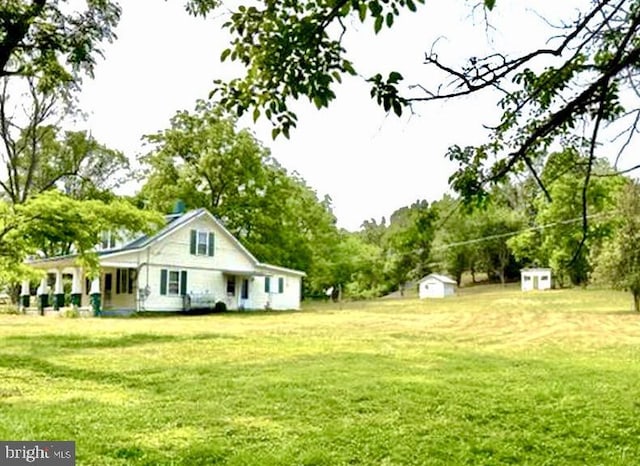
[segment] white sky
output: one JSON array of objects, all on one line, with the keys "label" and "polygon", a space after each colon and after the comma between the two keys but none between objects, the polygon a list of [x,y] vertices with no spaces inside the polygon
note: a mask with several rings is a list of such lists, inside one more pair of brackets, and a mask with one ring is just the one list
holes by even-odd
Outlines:
[{"label": "white sky", "polygon": [[[320,197],[329,194],[340,226],[355,231],[365,219],[387,217],[396,209],[420,199],[438,200],[448,188],[448,178],[455,168],[444,156],[450,144],[467,145],[481,142],[486,134],[481,125],[496,122],[495,100],[488,95],[444,103],[431,103],[416,107],[416,114],[401,117],[387,116],[370,98],[368,85],[360,79],[350,78],[338,90],[338,98],[330,108],[320,111],[305,103],[296,106],[300,123],[289,139],[271,140],[268,121],[260,121],[254,126],[250,120],[241,120],[242,126],[249,126],[283,166],[299,173]],[[197,98],[207,98],[214,79],[233,77],[233,66],[219,63],[220,52],[227,46],[228,38],[220,28],[221,18],[195,19],[183,11],[181,0],[159,1],[130,1],[123,1],[123,17],[117,30],[118,40],[105,48],[105,59],[97,66],[95,79],[84,82],[80,105],[89,116],[85,125],[100,142],[123,151],[131,158],[142,152],[141,136],[168,127],[170,117],[178,110],[192,110]],[[471,2],[444,0],[427,1],[427,6],[420,7],[418,13],[402,15],[392,30],[383,30],[377,37],[373,35],[371,23],[353,24],[358,32],[347,35],[346,47],[359,72],[366,77],[376,72],[401,71],[410,82],[436,82],[420,62],[436,37],[445,36],[438,44],[439,55],[453,65],[472,55],[482,55],[486,50],[487,37],[482,26],[472,30]],[[491,35],[498,49],[522,50],[537,37],[548,37],[541,32],[544,23],[532,13],[522,14],[528,2],[521,0],[497,2],[497,11],[491,13],[491,20],[498,30]],[[554,8],[567,13],[578,0],[564,0]]]}]

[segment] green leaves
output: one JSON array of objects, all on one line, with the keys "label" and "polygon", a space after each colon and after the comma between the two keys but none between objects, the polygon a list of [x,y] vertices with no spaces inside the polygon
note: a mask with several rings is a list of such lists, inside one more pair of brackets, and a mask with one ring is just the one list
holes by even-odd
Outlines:
[{"label": "green leaves", "polygon": [[3,19],[3,32],[0,36],[0,76],[29,76],[38,78],[40,89],[51,90],[61,85],[78,84],[82,74],[92,75],[96,57],[101,55],[100,46],[102,42],[116,39],[113,30],[119,21],[121,10],[117,3],[109,0],[86,2],[84,8],[71,9],[62,7],[56,2],[24,2],[13,0],[7,0],[0,7],[0,15]]},{"label": "green leaves", "polygon": [[383,23],[384,20],[382,15],[380,15],[376,17],[374,23],[374,30],[376,34],[381,30]]},{"label": "green leaves", "polygon": [[396,71],[392,71],[385,82],[380,74],[378,74],[368,79],[368,82],[372,82],[373,86],[370,92],[372,98],[375,98],[378,104],[382,106],[387,113],[391,110],[398,116],[402,116],[403,109],[408,103],[407,99],[401,96],[397,87],[397,86],[403,79],[402,75]]},{"label": "green leaves", "polygon": [[[236,128],[236,122],[225,110],[210,101],[199,101],[194,111],[179,112],[172,118],[170,127],[144,138],[153,145],[152,151],[142,159],[149,175],[139,197],[141,201],[161,211],[169,211],[176,199],[182,199],[189,208],[205,207],[224,222],[225,226],[260,260],[309,272],[317,255],[328,255],[335,243],[331,242],[335,232],[335,221],[328,202],[321,202],[303,180],[283,169],[249,130]],[[272,137],[276,137],[283,131],[284,136],[289,136],[282,127],[274,127]],[[254,119],[260,116],[255,107],[253,113]],[[328,238],[329,245],[323,244],[325,234]]]},{"label": "green leaves", "polygon": [[[51,190],[33,197],[26,202],[11,209],[4,203],[0,203],[0,263],[0,278],[16,269],[25,274],[29,271],[19,268],[27,255],[58,255],[73,252],[78,255],[78,261],[89,268],[97,265],[93,248],[99,243],[100,235],[103,231],[126,231],[144,233],[151,233],[163,224],[163,217],[154,212],[139,210],[126,201],[118,200],[108,203],[100,201],[81,201],[70,198],[55,190]],[[20,278],[14,275],[13,279]]]},{"label": "green leaves", "polygon": [[[271,134],[288,136],[297,123],[297,116],[289,108],[289,102],[304,96],[319,109],[327,107],[335,98],[334,84],[341,83],[343,74],[356,75],[356,71],[351,61],[346,58],[341,35],[330,26],[351,13],[363,22],[369,18],[373,19],[373,29],[377,34],[384,26],[393,27],[396,17],[403,11],[417,11],[416,0],[351,0],[337,5],[311,0],[290,2],[266,2],[253,6],[239,6],[224,26],[233,36],[230,46],[221,53],[221,60],[237,61],[247,68],[245,76],[227,82],[217,80],[211,94],[227,110],[239,116],[249,110],[255,115],[264,116],[270,120],[276,129]],[[392,88],[399,81],[391,81],[379,90],[380,104],[387,110],[400,115],[406,102]],[[261,109],[259,113],[253,112],[255,108]]]}]

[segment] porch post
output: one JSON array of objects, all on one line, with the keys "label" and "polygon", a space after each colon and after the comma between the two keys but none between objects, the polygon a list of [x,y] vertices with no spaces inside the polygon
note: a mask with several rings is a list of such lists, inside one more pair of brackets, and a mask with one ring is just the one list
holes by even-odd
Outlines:
[{"label": "porch post", "polygon": [[71,294],[71,306],[81,307],[82,289],[82,268],[74,268],[73,271],[72,285]]},{"label": "porch post", "polygon": [[28,307],[29,309],[30,301],[30,280],[23,280],[21,285],[20,304],[21,312],[25,312]]},{"label": "porch post", "polygon": [[62,270],[56,268],[55,275],[56,279],[54,289],[54,296],[53,309],[57,311],[62,307],[64,307],[64,298],[63,277]]},{"label": "porch post", "polygon": [[47,282],[48,282],[47,276],[41,279],[40,285],[37,291],[39,298],[39,304],[38,302],[39,307],[40,315],[44,315],[44,310],[48,305],[48,286]]},{"label": "porch post", "polygon": [[93,310],[95,316],[101,316],[101,303],[100,280],[100,275],[92,280],[91,284],[90,293],[90,299],[91,307]]}]

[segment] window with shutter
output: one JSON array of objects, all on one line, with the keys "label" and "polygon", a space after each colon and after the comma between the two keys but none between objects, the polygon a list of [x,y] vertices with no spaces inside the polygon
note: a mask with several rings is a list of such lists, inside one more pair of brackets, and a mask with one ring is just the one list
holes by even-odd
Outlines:
[{"label": "window with shutter", "polygon": [[191,230],[190,235],[190,252],[192,255],[207,256],[213,256],[215,248],[215,239],[213,233],[205,230]]},{"label": "window with shutter", "polygon": [[179,271],[175,270],[169,270],[168,274],[168,278],[167,295],[178,295],[180,289],[179,285],[180,279],[180,275]]},{"label": "window with shutter", "polygon": [[208,233],[205,231],[198,231],[197,236],[197,255],[207,255],[208,237]]},{"label": "window with shutter", "polygon": [[160,291],[161,295],[176,296],[186,294],[187,286],[187,271],[161,269],[161,289]]}]

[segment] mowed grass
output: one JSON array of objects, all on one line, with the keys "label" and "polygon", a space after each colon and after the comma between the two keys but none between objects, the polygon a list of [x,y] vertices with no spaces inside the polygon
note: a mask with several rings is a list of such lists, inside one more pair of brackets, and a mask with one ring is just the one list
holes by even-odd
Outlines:
[{"label": "mowed grass", "polygon": [[482,287],[445,300],[386,300],[365,303],[316,305],[295,313],[240,313],[208,316],[113,319],[70,319],[30,316],[0,316],[0,440],[75,440],[79,465],[321,465],[366,464],[371,465],[638,464],[640,457],[640,317],[631,311],[628,295],[609,291],[571,290],[525,293],[512,289]]}]

